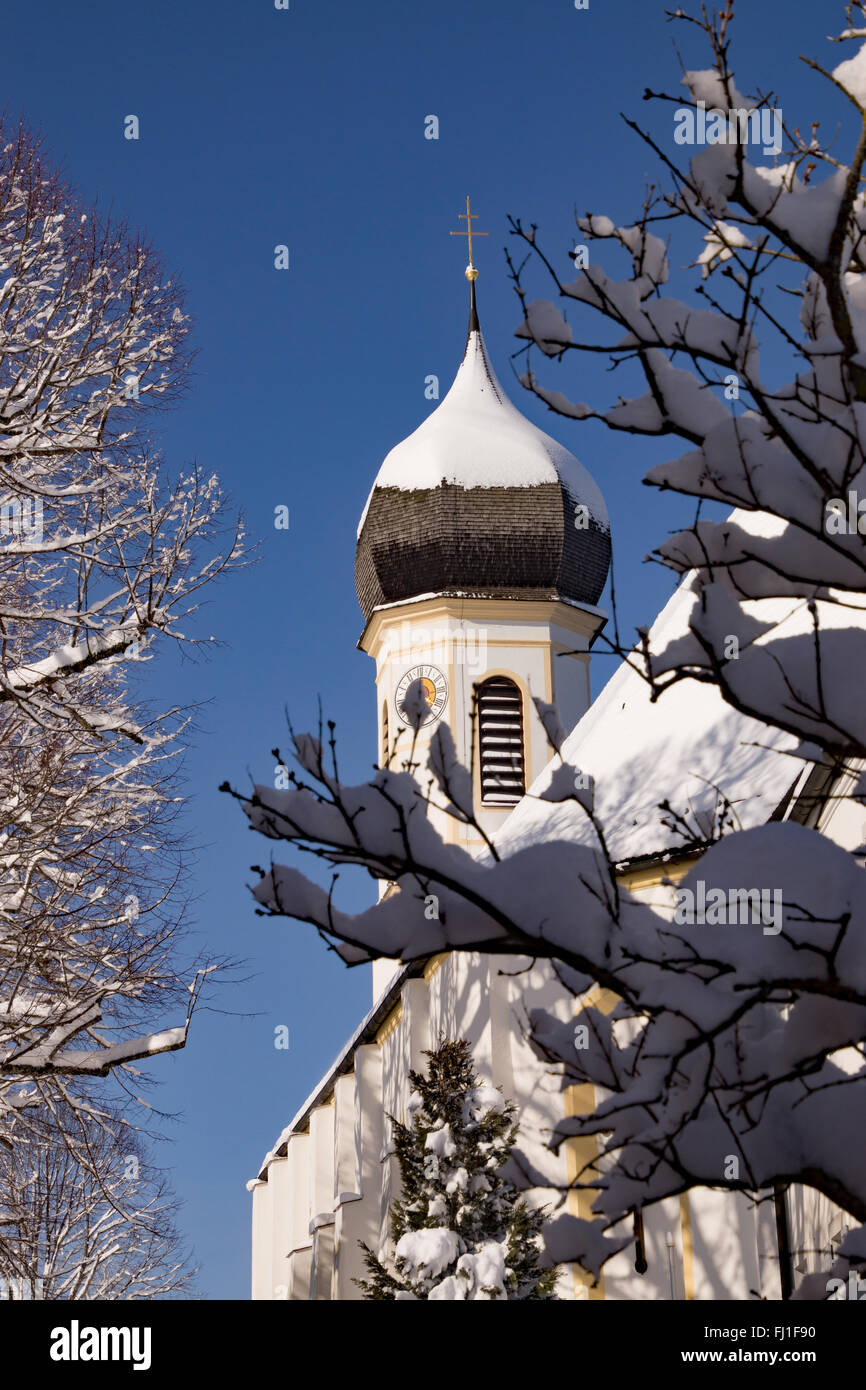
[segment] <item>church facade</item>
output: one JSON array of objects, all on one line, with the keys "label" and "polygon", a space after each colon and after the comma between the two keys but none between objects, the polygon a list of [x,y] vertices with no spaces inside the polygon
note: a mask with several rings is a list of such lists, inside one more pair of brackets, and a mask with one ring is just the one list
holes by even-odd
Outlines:
[{"label": "church facade", "polygon": [[[589,652],[606,619],[597,605],[607,578],[611,541],[604,499],[592,478],[568,450],[530,423],[507,398],[491,366],[479,324],[470,262],[470,322],[463,359],[451,390],[417,430],[385,458],[360,521],[356,554],[356,586],[365,624],[359,644],[375,663],[380,759],[398,761],[415,733],[413,761],[425,767],[427,745],[440,720],[447,720],[461,761],[473,770],[474,803],[485,834],[505,846],[532,835],[537,803],[527,793],[542,777],[552,754],[532,697],[555,705],[570,736],[563,754],[594,777],[600,799],[597,806],[623,885],[635,894],[672,909],[674,883],[694,864],[695,853],[658,810],[665,800],[701,823],[713,810],[706,797],[732,789],[743,828],[785,815],[814,824],[824,813],[814,773],[791,780],[790,760],[776,755],[794,743],[725,707],[714,688],[677,686],[655,705],[625,662],[590,705]],[[360,1240],[377,1250],[387,1239],[389,1205],[400,1178],[389,1144],[389,1116],[406,1112],[409,1068],[424,1069],[423,1052],[443,1038],[470,1040],[476,1070],[520,1106],[520,1150],[562,1190],[594,1155],[595,1140],[569,1140],[554,1159],[545,1143],[556,1120],[587,1105],[575,1087],[564,1090],[526,1042],[526,1015],[539,1006],[567,1021],[575,1006],[547,961],[451,952],[408,964],[383,960],[373,963],[373,1005],[320,1083],[279,1135],[252,1180],[252,1298],[349,1301],[361,1297],[353,1280],[364,1273]],[[563,1266],[557,1293],[564,1299],[772,1299],[786,1296],[793,1276],[827,1266],[846,1229],[842,1214],[809,1193],[760,1194],[760,1200],[703,1188],[649,1209],[597,1284],[578,1266]],[[475,854],[485,847],[476,831],[432,808],[442,835]],[[678,591],[659,617],[654,631],[668,635],[683,619],[683,596]],[[863,836],[841,814],[827,832],[851,849]],[[589,1218],[592,1196],[571,1190],[565,1209]]]}]

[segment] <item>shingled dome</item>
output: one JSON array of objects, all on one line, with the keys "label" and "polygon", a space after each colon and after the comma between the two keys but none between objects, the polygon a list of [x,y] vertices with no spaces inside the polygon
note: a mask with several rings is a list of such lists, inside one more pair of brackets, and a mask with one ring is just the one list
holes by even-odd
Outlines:
[{"label": "shingled dome", "polygon": [[426,595],[563,599],[595,605],[604,587],[610,560],[609,522],[603,497],[590,475],[569,451],[527,420],[507,398],[490,365],[477,317],[473,282],[468,336],[463,360],[449,393],[413,434],[392,449],[381,466],[359,525],[355,567],[356,589],[366,622],[375,608]]}]

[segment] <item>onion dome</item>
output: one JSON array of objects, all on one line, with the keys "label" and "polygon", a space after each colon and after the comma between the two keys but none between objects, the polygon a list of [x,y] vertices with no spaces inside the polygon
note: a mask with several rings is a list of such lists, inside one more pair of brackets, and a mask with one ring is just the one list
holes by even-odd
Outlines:
[{"label": "onion dome", "polygon": [[569,451],[526,419],[506,396],[490,364],[478,321],[474,283],[471,279],[469,327],[464,357],[450,390],[438,406],[413,433],[389,452],[380,468],[359,524],[355,566],[356,589],[366,622],[375,608],[430,595],[564,600],[595,606],[604,586],[610,562],[610,528],[604,500],[594,480]]}]

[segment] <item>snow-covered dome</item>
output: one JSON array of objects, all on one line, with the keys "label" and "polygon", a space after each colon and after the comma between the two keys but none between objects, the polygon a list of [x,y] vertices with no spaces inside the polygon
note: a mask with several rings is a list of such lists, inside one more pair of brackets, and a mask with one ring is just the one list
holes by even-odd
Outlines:
[{"label": "snow-covered dome", "polygon": [[602,494],[589,474],[569,451],[526,419],[507,398],[490,364],[479,325],[472,282],[469,328],[463,360],[450,391],[418,429],[391,450],[380,468],[359,524],[355,569],[357,594],[366,621],[375,608],[429,594],[531,598],[563,598],[595,605],[604,587],[610,560],[609,522]]}]

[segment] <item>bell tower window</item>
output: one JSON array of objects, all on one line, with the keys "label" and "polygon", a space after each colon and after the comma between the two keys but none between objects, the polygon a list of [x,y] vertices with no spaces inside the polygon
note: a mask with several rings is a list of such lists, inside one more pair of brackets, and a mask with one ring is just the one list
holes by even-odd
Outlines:
[{"label": "bell tower window", "polygon": [[493,676],[476,687],[481,793],[482,805],[515,805],[525,794],[525,764],[522,696],[518,686],[511,680],[502,676]]}]

